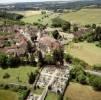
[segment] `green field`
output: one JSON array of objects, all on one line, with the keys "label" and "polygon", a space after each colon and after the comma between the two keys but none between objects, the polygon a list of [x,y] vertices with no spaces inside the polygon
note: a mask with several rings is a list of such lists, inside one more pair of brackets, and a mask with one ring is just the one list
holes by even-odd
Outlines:
[{"label": "green field", "polygon": [[101,92],[100,91],[98,92],[93,90],[92,87],[84,85],[82,85],[77,83],[73,83],[71,82],[68,87],[66,91],[64,96],[64,100],[101,100]]},{"label": "green field", "polygon": [[47,96],[45,100],[59,100],[59,97],[61,97],[57,94],[52,92],[48,92]]},{"label": "green field", "polygon": [[18,98],[17,93],[13,92],[9,90],[0,90],[0,100],[18,100]]},{"label": "green field", "polygon": [[29,10],[25,11],[7,11],[10,13],[14,13],[24,15],[26,17],[30,16],[35,15],[41,14],[41,10]]},{"label": "green field", "polygon": [[81,9],[81,10],[74,12],[66,13],[62,14],[61,18],[66,19],[64,20],[70,21],[74,23],[86,25],[84,24],[93,24],[91,23],[100,24],[101,26],[101,9]]},{"label": "green field", "polygon": [[68,46],[65,47],[66,52],[67,52],[74,56],[75,57],[85,61],[86,62],[90,65],[101,64],[101,48],[100,48],[94,45],[96,44],[92,43],[88,43],[85,42],[81,43],[73,43]]},{"label": "green field", "polygon": [[[21,20],[27,23],[32,23],[36,22],[44,24],[48,24],[51,25],[52,21],[51,23],[51,19],[56,18],[54,17],[58,16],[57,12],[56,14],[54,13],[47,13],[49,14],[45,14],[49,16],[47,17],[44,16],[46,15],[39,14],[36,15],[25,17]],[[40,18],[40,22],[39,20]]]},{"label": "green field", "polygon": [[33,90],[33,93],[36,94],[41,95],[44,90],[45,89],[39,88],[37,88]]},{"label": "green field", "polygon": [[[63,13],[62,14],[54,13],[51,12],[47,14],[49,17],[43,19],[42,18],[45,16],[41,14],[37,14],[30,16],[29,17],[27,13],[27,16],[26,16],[21,20],[28,23],[38,22],[43,24],[47,24],[47,22],[50,26],[51,22],[51,19],[57,17],[58,16],[63,19],[69,21],[73,22],[71,23],[83,24],[81,25],[90,24],[96,23],[95,24],[101,25],[101,9],[82,9],[80,10],[75,12]],[[38,21],[38,19],[42,19],[41,20],[42,21]]]},{"label": "green field", "polygon": [[[6,83],[16,83],[21,84],[28,85],[28,74],[30,74],[30,72],[35,72],[38,68],[38,67],[24,66],[20,66],[19,68],[15,68],[1,69],[0,67],[0,82],[8,84]],[[8,73],[10,76],[11,77],[7,79],[3,79],[3,77],[5,73]],[[19,76],[19,80],[18,78]]]}]

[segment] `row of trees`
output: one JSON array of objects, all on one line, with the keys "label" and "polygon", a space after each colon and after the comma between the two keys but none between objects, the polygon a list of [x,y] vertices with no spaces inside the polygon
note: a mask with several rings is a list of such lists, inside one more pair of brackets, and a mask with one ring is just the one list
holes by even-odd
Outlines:
[{"label": "row of trees", "polygon": [[[101,26],[96,26],[96,24],[91,24],[93,25],[86,25],[84,26],[90,30],[86,31],[82,32],[82,31],[77,33],[77,37],[76,35],[74,39],[75,42],[78,42],[81,41],[79,42],[84,41],[86,40],[88,42],[96,42],[97,40],[98,44],[97,42],[97,46],[101,47]],[[74,27],[74,31],[77,31],[79,29],[76,27]]]},{"label": "row of trees", "polygon": [[18,20],[24,17],[23,16],[23,15],[13,13],[3,12],[5,11],[0,11],[0,17],[3,18],[14,20]]},{"label": "row of trees", "polygon": [[94,30],[95,31],[87,35],[85,39],[89,42],[98,42],[96,45],[96,46],[101,47],[101,26],[97,26],[97,28],[94,24],[93,28]]},{"label": "row of trees", "polygon": [[6,68],[11,67],[15,67],[19,65],[20,63],[20,59],[17,55],[16,57],[10,56],[5,55],[7,54],[1,53],[0,54],[0,66],[5,69]]},{"label": "row of trees", "polygon": [[29,79],[28,80],[29,84],[33,84],[35,80],[37,75],[39,72],[37,71],[34,73],[32,72],[28,75]]},{"label": "row of trees", "polygon": [[79,64],[78,66],[76,66],[72,69],[70,75],[71,73],[71,79],[72,81],[76,81],[82,84],[84,84],[91,85],[95,90],[100,91],[101,91],[101,77],[93,75],[91,75],[85,72]]},{"label": "row of trees", "polygon": [[[91,75],[90,74],[85,72],[84,70],[86,66],[87,66],[89,65],[85,63],[85,62],[71,56],[72,55],[66,54],[65,55],[65,60],[69,63],[71,63],[73,67],[71,71],[70,72],[70,77],[71,81],[75,81],[81,83],[81,84],[85,84],[93,86],[94,89],[97,90],[101,91],[101,77],[97,76]],[[95,68],[97,67],[95,66],[94,66]]]},{"label": "row of trees", "polygon": [[42,55],[40,51],[38,56],[39,58],[39,63],[38,61],[39,65],[43,66],[41,65],[52,64],[59,65],[57,64],[62,65],[63,64],[64,54],[63,50],[61,49],[57,49],[59,50],[54,50],[52,54],[46,54],[44,58],[43,59]]},{"label": "row of trees", "polygon": [[52,27],[62,27],[62,30],[65,31],[69,31],[71,27],[71,23],[64,20],[58,17],[54,18],[52,20]]}]

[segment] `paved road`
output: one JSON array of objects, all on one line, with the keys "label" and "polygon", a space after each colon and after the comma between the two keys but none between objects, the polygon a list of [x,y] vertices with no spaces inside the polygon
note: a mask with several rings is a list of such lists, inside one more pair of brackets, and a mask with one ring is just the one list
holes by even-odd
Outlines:
[{"label": "paved road", "polygon": [[[85,72],[87,72],[91,74],[96,75],[101,77],[101,72],[94,71],[90,70],[85,70]],[[65,66],[66,64],[69,68],[70,69],[74,68],[69,64],[68,65],[65,61]]]},{"label": "paved road", "polygon": [[52,84],[58,71],[56,69],[54,73],[51,78],[51,79],[43,92],[41,96],[38,100],[44,100],[46,96],[48,91],[48,87]]},{"label": "paved road", "polygon": [[98,72],[89,70],[85,70],[85,72],[87,72],[91,74],[96,75],[101,77],[101,72]]}]

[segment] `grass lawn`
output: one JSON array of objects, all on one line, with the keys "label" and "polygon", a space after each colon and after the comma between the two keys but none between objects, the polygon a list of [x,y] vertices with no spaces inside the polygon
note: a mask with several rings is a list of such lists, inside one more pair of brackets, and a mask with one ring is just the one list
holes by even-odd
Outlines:
[{"label": "grass lawn", "polygon": [[[101,92],[94,91],[90,86],[83,85],[76,83],[70,83],[70,85],[68,86],[64,96],[64,100],[97,100],[101,100]],[[69,99],[67,99],[67,98],[68,98]]]},{"label": "grass lawn", "polygon": [[96,46],[94,45],[96,44],[83,42],[81,43],[73,43],[68,46],[67,48],[67,45],[65,49],[67,53],[68,52],[75,57],[85,61],[86,62],[90,65],[99,64],[101,64],[101,48],[100,48]]},{"label": "grass lawn", "polygon": [[24,15],[26,17],[30,16],[35,15],[41,14],[41,10],[35,10],[37,11],[31,10],[27,10],[29,11],[7,11],[10,13],[14,13]]},{"label": "grass lawn", "polygon": [[[90,24],[96,23],[95,24],[101,25],[101,17],[100,19],[101,15],[101,9],[81,9],[81,10],[74,12],[67,13],[63,13],[59,15],[58,13],[54,13],[50,12],[47,13],[49,17],[44,18],[44,15],[41,14],[40,11],[35,11],[37,12],[33,11],[32,12],[30,11],[26,11],[21,14],[24,14],[25,17],[21,20],[27,23],[39,22],[40,23],[45,24],[49,23],[47,24],[51,25],[51,19],[57,17],[58,16],[63,19],[69,21],[73,22],[74,23],[83,24],[81,25]],[[41,19],[41,21],[38,21],[38,19]]]},{"label": "grass lawn", "polygon": [[41,89],[35,88],[37,89],[32,92],[35,94],[41,95],[44,90],[45,89],[39,88]]},{"label": "grass lawn", "polygon": [[65,20],[70,21],[76,23],[85,25],[86,24],[93,24],[91,23],[100,24],[101,26],[101,9],[82,9],[76,12],[74,12],[66,13],[62,14],[61,18],[63,18]]},{"label": "grass lawn", "polygon": [[[28,75],[31,71],[32,72],[34,73],[37,69],[38,71],[38,67],[24,66],[20,66],[19,68],[15,68],[1,69],[0,67],[0,82],[5,83],[15,83],[28,85]],[[3,77],[5,73],[8,73],[10,76],[11,77],[7,79],[3,79]],[[19,76],[19,80],[18,78]]]},{"label": "grass lawn", "polygon": [[47,96],[45,100],[59,100],[59,97],[61,97],[57,94],[52,92],[48,92]]},{"label": "grass lawn", "polygon": [[18,100],[18,98],[17,93],[7,90],[0,90],[0,100]]},{"label": "grass lawn", "polygon": [[[52,21],[50,20],[54,18],[59,15],[56,13],[57,14],[53,13],[48,13],[48,15],[47,13],[48,17],[44,17],[45,15],[40,14],[29,16],[23,18],[22,21],[26,22],[27,23],[32,23],[37,22],[43,24],[47,24],[48,22],[48,25],[51,25]],[[37,20],[41,19],[40,20],[40,21]]]}]

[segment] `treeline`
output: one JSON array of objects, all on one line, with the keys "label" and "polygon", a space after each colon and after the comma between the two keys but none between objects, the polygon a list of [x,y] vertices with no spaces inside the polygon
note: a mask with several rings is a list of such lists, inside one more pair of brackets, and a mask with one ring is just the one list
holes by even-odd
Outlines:
[{"label": "treeline", "polygon": [[[28,3],[29,2],[25,3],[20,3],[5,5],[1,5],[1,8],[0,9],[2,9],[6,10],[4,9],[9,10],[23,10],[21,11],[26,10],[33,10],[34,9],[35,10],[44,9],[57,11],[59,9],[63,9],[61,10],[68,9],[81,9],[81,8],[93,5],[97,5],[95,6],[99,8],[100,6],[101,8],[101,1],[99,0],[94,0],[90,1],[90,0],[85,1],[87,0],[83,1],[85,0],[81,1],[69,2],[62,2],[62,3],[58,1],[59,2],[54,1],[56,2],[53,1],[49,2],[36,2],[32,3],[34,2]],[[9,6],[9,9],[6,7]],[[14,6],[13,8],[11,7]]]},{"label": "treeline", "polygon": [[71,23],[62,19],[58,17],[52,19],[52,23],[51,26],[54,27],[61,27],[63,31],[69,31],[71,27]]},{"label": "treeline", "polygon": [[1,53],[0,54],[0,67],[4,69],[10,67],[15,67],[19,66],[20,62],[20,58],[16,56],[17,57],[9,56],[5,55],[7,54]]},{"label": "treeline", "polygon": [[13,20],[19,20],[24,17],[23,16],[23,15],[13,13],[9,13],[4,11],[0,11],[0,17],[3,18]]},{"label": "treeline", "polygon": [[91,30],[91,31],[83,33],[85,34],[79,33],[77,34],[81,34],[83,35],[78,35],[80,36],[74,38],[74,42],[81,42],[86,41],[91,43],[92,42],[96,42],[97,44],[95,45],[101,47],[101,26],[96,26],[96,24],[91,24],[93,25],[86,25],[85,27]]},{"label": "treeline", "polygon": [[25,86],[18,85],[12,84],[8,84],[0,83],[0,89],[9,90],[15,92],[19,94],[18,96],[18,100],[25,100],[28,96],[30,92],[29,88]]},{"label": "treeline", "polygon": [[[72,65],[72,68],[70,72],[70,80],[76,82],[83,84],[91,85],[95,90],[101,91],[101,77],[98,76],[95,76],[95,75],[91,75],[92,74],[86,73],[85,70],[84,70],[87,66],[89,67],[89,65],[83,61],[77,58],[74,58],[74,57],[68,54],[65,54],[65,57],[64,58],[65,58],[66,62],[70,63]],[[93,66],[94,70],[101,70],[100,68],[101,68],[100,65],[98,66],[95,65]],[[97,68],[100,67],[99,69]],[[91,67],[91,66],[90,66]]]}]

